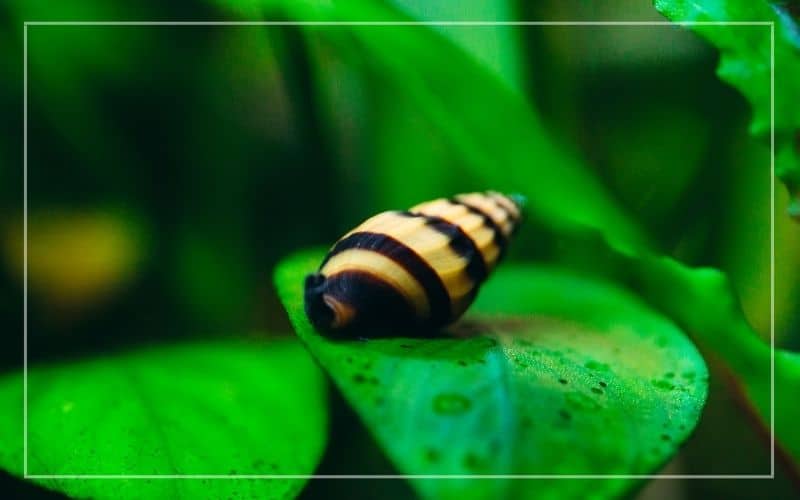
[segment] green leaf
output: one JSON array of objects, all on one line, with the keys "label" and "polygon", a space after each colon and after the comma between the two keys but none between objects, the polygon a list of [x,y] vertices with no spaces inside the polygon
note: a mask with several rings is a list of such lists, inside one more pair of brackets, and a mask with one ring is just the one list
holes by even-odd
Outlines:
[{"label": "green leaf", "polygon": [[[672,323],[651,311],[632,295],[607,282],[585,278],[561,269],[503,265],[485,286],[470,315],[451,329],[454,336],[334,341],[318,334],[309,323],[303,310],[303,277],[316,269],[325,253],[313,250],[286,259],[277,268],[275,281],[295,329],[353,406],[399,470],[408,474],[638,474],[655,472],[673,454],[695,426],[706,397],[707,369],[696,349]],[[413,479],[413,484],[423,496],[434,498],[567,498],[616,496],[632,485],[631,480],[522,482],[513,480],[479,481],[460,479],[441,481]]]},{"label": "green leaf", "polygon": [[[460,27],[450,27],[443,25],[436,25],[431,28],[441,33],[481,64],[495,73],[511,88],[520,88],[523,82],[522,39],[519,26],[483,26],[477,29],[464,29]],[[423,21],[449,21],[460,20],[491,21],[504,21],[513,20],[516,10],[516,4],[511,0],[463,0],[456,3],[446,0],[391,0],[392,4],[415,19]]]},{"label": "green leaf", "polygon": [[[796,197],[800,194],[800,151],[796,143],[800,135],[800,100],[797,95],[800,84],[800,36],[796,16],[783,7],[760,0],[711,0],[700,2],[685,0],[654,0],[654,6],[666,17],[677,22],[741,22],[752,21],[773,22],[775,33],[775,85],[774,92],[776,171],[795,197],[794,213],[800,216],[800,206]],[[718,71],[719,77],[739,90],[749,100],[753,113],[750,132],[763,137],[768,136],[770,129],[770,90],[771,68],[770,64],[771,26],[696,25],[690,27],[720,50],[721,55]]]},{"label": "green leaf", "polygon": [[[730,371],[734,382],[734,390],[740,392],[747,406],[766,429],[771,429],[771,390],[772,386],[770,369],[771,347],[759,338],[744,318],[729,279],[720,271],[710,268],[690,269],[667,257],[644,257],[626,260],[631,280],[652,305],[676,320],[693,338],[701,348],[714,353]],[[775,425],[773,429],[779,450],[783,455],[785,464],[800,477],[800,435],[796,424],[800,419],[800,407],[795,400],[800,391],[800,354],[776,348],[774,355],[775,371]]]},{"label": "green leaf", "polygon": [[[302,347],[294,341],[272,341],[263,345],[213,342],[146,349],[138,352],[30,368],[28,390],[28,475],[235,474],[310,474],[318,462],[325,444],[326,411],[323,378]],[[116,479],[112,480],[39,478],[35,482],[71,496],[83,498],[167,498],[294,497],[303,485],[303,480]],[[14,474],[23,475],[22,418],[22,374],[14,374],[0,380],[0,466]]]},{"label": "green leaf", "polygon": [[[363,69],[373,79],[371,87],[409,101],[411,107],[432,124],[451,154],[448,165],[430,165],[431,169],[453,168],[459,175],[475,179],[474,189],[493,189],[524,194],[528,200],[528,214],[550,228],[591,227],[604,233],[624,248],[645,246],[646,238],[603,187],[600,181],[582,165],[575,154],[569,152],[552,138],[525,97],[441,34],[426,26],[377,26],[350,25],[303,27],[308,38],[347,60],[348,65]],[[246,0],[224,5],[250,13],[255,9],[263,15],[275,15],[275,9],[291,19],[316,22],[377,20],[384,21],[409,21],[408,17],[389,6],[367,1],[326,2],[271,0]],[[427,175],[417,170],[419,176],[405,181],[409,184],[427,183]],[[415,188],[409,188],[408,204],[419,202],[413,195]],[[570,200],[570,210],[563,210],[564,200]]]},{"label": "green leaf", "polygon": [[[691,268],[671,258],[645,253],[626,255],[614,249],[595,233],[581,235],[573,234],[569,245],[582,247],[609,268],[619,270],[615,279],[624,283],[650,306],[671,319],[705,352],[712,353],[725,369],[726,380],[740,404],[753,415],[753,423],[774,434],[779,457],[790,473],[800,478],[800,435],[796,423],[800,418],[800,405],[796,405],[796,395],[800,393],[800,354],[782,349],[775,349],[774,409],[775,425],[771,425],[772,411],[772,385],[770,369],[772,349],[758,334],[746,320],[730,280],[723,272],[713,268]],[[583,271],[589,274],[602,272],[590,266]]]}]

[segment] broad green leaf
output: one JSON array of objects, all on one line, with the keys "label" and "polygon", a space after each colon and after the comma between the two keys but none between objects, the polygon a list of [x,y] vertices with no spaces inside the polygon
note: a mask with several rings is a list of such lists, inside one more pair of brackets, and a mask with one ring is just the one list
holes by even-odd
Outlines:
[{"label": "broad green leaf", "polygon": [[[770,359],[773,354],[770,346],[764,342],[745,320],[728,278],[715,268],[690,269],[671,259],[664,257],[644,257],[640,259],[627,259],[630,279],[651,304],[673,319],[691,335],[700,347],[716,354],[731,372],[735,385],[734,390],[741,391],[748,406],[766,429],[771,429],[771,388]],[[779,451],[785,454],[785,464],[800,474],[800,434],[796,425],[800,418],[800,407],[795,399],[800,392],[800,354],[777,348],[774,352],[775,374],[774,386],[775,418],[774,432]]]},{"label": "broad green leaf", "polygon": [[[732,390],[742,396],[741,401],[754,416],[753,422],[765,429],[774,432],[778,450],[784,464],[800,474],[800,434],[795,423],[800,420],[800,406],[796,402],[796,395],[800,393],[800,354],[782,349],[775,349],[774,411],[775,425],[771,426],[771,392],[772,388],[770,368],[772,349],[758,334],[746,320],[730,280],[723,272],[713,268],[691,268],[669,257],[648,254],[626,255],[612,248],[595,234],[586,234],[582,236],[574,235],[571,244],[583,247],[609,268],[617,271],[617,280],[625,283],[652,307],[673,320],[705,352],[713,353],[731,375],[727,381]],[[596,273],[596,268],[588,267],[585,272]]]},{"label": "broad green leaf", "polygon": [[[29,373],[28,440],[28,475],[241,474],[311,474],[318,462],[326,440],[326,411],[323,378],[299,343],[288,341],[272,341],[261,344],[209,342],[147,349],[133,353],[32,367]],[[78,498],[287,498],[296,495],[303,485],[303,480],[157,479],[40,479],[36,483]],[[22,415],[22,374],[14,374],[0,379],[0,466],[15,475],[23,475]]]},{"label": "broad green leaf", "polygon": [[[758,21],[774,23],[775,52],[774,110],[776,171],[796,199],[790,210],[796,216],[800,216],[800,154],[797,143],[800,132],[800,100],[797,93],[800,88],[800,36],[796,17],[787,8],[761,0],[711,0],[700,2],[685,0],[654,0],[655,8],[675,22],[731,22]],[[771,27],[767,25],[755,26],[717,25],[696,25],[690,27],[720,50],[721,57],[718,69],[719,77],[738,89],[751,104],[753,114],[751,132],[764,138],[770,131]]]},{"label": "broad green leaf", "polygon": [[[275,274],[279,293],[299,336],[329,373],[398,469],[407,474],[651,474],[673,455],[695,426],[706,397],[707,373],[704,362],[688,339],[669,321],[650,310],[635,297],[610,283],[582,277],[562,269],[521,266],[502,266],[488,282],[469,316],[451,328],[451,335],[434,338],[414,338],[414,332],[403,338],[332,340],[316,333],[304,314],[302,285],[304,276],[317,268],[324,252],[312,251],[292,256],[280,264]],[[442,481],[412,479],[419,493],[431,498],[578,498],[590,495],[597,498],[618,496],[633,484],[628,480],[602,481],[471,481],[465,478]]]}]

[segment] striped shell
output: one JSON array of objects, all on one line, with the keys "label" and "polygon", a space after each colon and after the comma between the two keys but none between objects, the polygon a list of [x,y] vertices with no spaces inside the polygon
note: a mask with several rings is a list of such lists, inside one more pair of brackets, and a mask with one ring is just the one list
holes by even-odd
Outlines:
[{"label": "striped shell", "polygon": [[449,199],[442,198],[420,204],[407,211],[387,211],[370,218],[340,239],[326,256],[317,273],[309,275],[305,282],[305,308],[310,321],[320,330],[394,329],[411,326],[436,328],[449,324],[461,316],[475,298],[479,287],[502,257],[509,239],[518,226],[521,216],[520,205],[512,198],[495,192],[461,194]]}]

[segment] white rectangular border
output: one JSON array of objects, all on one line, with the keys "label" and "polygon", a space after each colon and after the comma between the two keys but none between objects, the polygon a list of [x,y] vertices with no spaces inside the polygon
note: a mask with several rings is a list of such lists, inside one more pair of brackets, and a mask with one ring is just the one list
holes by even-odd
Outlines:
[{"label": "white rectangular border", "polygon": [[[775,337],[774,327],[775,265],[775,141],[774,118],[775,40],[775,25],[772,21],[711,22],[627,21],[379,21],[345,21],[339,22],[317,21],[101,21],[94,22],[72,21],[25,21],[23,32],[23,104],[24,118],[23,151],[24,221],[23,225],[24,253],[23,289],[24,293],[23,386],[23,479],[30,479],[232,479],[775,479],[775,385],[774,381]],[[437,475],[433,474],[411,475],[328,475],[256,474],[228,475],[190,474],[184,475],[156,474],[134,475],[28,474],[28,125],[28,26],[282,26],[286,25],[299,26],[770,26],[770,278],[770,430],[770,474],[727,474],[685,475],[680,474],[602,475],[589,474],[559,475],[532,474],[490,475]]]}]

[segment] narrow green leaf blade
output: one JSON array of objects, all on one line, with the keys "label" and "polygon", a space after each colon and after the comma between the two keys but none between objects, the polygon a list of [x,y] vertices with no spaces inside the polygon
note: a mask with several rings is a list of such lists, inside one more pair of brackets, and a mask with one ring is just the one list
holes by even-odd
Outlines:
[{"label": "narrow green leaf blade", "polygon": [[[327,416],[323,378],[301,345],[292,341],[273,341],[260,345],[233,342],[192,344],[148,349],[134,353],[31,368],[29,373],[28,440],[28,475],[58,475],[311,474],[323,451]],[[77,479],[37,478],[36,483],[78,498],[213,498],[250,497],[289,498],[295,496],[304,483],[300,480],[150,479]],[[22,374],[0,378],[0,442],[0,466],[17,476],[23,473],[22,412]]]},{"label": "narrow green leaf blade", "polygon": [[[529,216],[552,228],[591,227],[603,232],[625,249],[647,246],[647,238],[635,222],[606,191],[600,181],[580,163],[577,153],[567,151],[551,136],[525,97],[441,34],[427,26],[399,26],[341,25],[304,27],[305,34],[311,39],[347,58],[349,64],[363,69],[388,96],[398,95],[430,122],[452,155],[448,168],[458,168],[458,175],[476,179],[480,186],[475,188],[521,193],[527,197]],[[407,22],[409,18],[391,6],[376,2],[354,0],[321,4],[317,2],[274,0],[248,0],[225,4],[225,8],[251,9],[265,16],[278,11],[295,20],[322,22],[382,21]],[[570,199],[570,210],[563,210],[563,201]],[[408,198],[406,203],[419,202],[417,198]],[[442,165],[431,165],[431,169],[440,169]],[[544,164],[547,168],[533,168]]]},{"label": "narrow green leaf blade", "polygon": [[[297,332],[331,376],[400,471],[409,474],[652,474],[673,454],[695,426],[706,397],[707,369],[696,349],[672,323],[648,309],[632,295],[609,283],[584,278],[560,269],[505,266],[485,286],[471,314],[453,329],[454,336],[424,339],[407,338],[332,340],[318,334],[307,320],[303,308],[302,277],[316,269],[324,253],[313,251],[292,256],[281,263],[275,273],[279,292]],[[627,479],[599,483],[565,481],[529,482],[503,480],[474,482],[467,479],[436,480],[412,480],[419,492],[430,498],[569,498],[592,494],[601,498],[620,494],[633,483]]]}]

